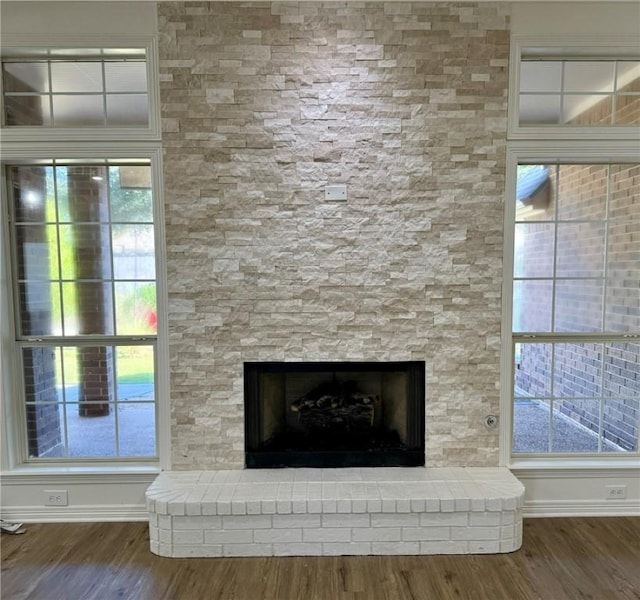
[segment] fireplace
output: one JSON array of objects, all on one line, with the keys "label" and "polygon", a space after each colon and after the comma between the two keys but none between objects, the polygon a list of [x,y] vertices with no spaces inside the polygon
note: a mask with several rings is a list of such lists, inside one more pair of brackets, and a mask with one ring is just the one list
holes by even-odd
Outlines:
[{"label": "fireplace", "polygon": [[253,362],[244,364],[245,443],[247,468],[303,467],[423,466],[425,462],[424,418],[425,412],[425,363],[421,361],[403,362]]}]

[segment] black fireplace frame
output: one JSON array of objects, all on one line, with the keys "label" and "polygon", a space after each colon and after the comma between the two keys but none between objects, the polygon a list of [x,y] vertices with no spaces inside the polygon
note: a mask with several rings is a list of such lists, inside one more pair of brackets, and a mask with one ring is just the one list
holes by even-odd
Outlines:
[{"label": "black fireplace frame", "polygon": [[[378,467],[387,466],[417,467],[425,465],[425,361],[355,362],[284,362],[244,362],[245,433],[245,464],[247,468],[322,467]],[[262,447],[263,414],[261,385],[262,375],[266,373],[369,372],[399,372],[406,373],[407,392],[415,401],[407,403],[406,418],[406,440],[402,449],[364,450],[295,450],[273,451]]]}]

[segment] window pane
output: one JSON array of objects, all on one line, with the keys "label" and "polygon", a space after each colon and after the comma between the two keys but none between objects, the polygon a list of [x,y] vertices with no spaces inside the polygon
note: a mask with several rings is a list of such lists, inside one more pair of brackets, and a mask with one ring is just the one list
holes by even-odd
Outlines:
[{"label": "window pane", "polygon": [[152,457],[157,456],[155,428],[155,404],[147,402],[128,402],[118,405],[118,421],[119,455],[129,457]]},{"label": "window pane", "polygon": [[[104,415],[87,418],[82,415],[83,410],[91,410],[93,405],[89,403],[84,405],[70,404],[66,405],[66,421],[68,436],[68,456],[74,458],[107,458],[116,456],[115,411],[115,405],[109,405],[108,410]],[[102,404],[95,405],[102,408]]]},{"label": "window pane", "polygon": [[520,69],[519,116],[520,125],[538,126],[551,125],[590,126],[632,125],[640,122],[640,95],[636,95],[640,90],[640,69],[638,61],[590,60],[567,60],[532,61],[522,60]]},{"label": "window pane", "polygon": [[565,344],[561,343],[555,345],[554,358],[554,397],[590,397],[601,396],[602,390],[603,348],[602,344]]},{"label": "window pane", "polygon": [[155,283],[116,282],[115,287],[117,311],[116,316],[117,323],[116,330],[118,335],[155,335],[157,328],[156,295]]},{"label": "window pane", "polygon": [[147,92],[147,87],[146,63],[142,62],[104,62],[105,72],[106,88],[107,92]]},{"label": "window pane", "polygon": [[560,165],[558,180],[558,220],[604,220],[606,216],[606,204],[607,200],[609,167],[605,165]]},{"label": "window pane", "polygon": [[640,61],[619,61],[617,64],[617,81],[616,90],[624,92],[640,92]]},{"label": "window pane", "polygon": [[103,92],[102,67],[102,62],[59,62],[53,61],[51,64],[51,84],[53,93],[80,93]]},{"label": "window pane", "polygon": [[542,125],[551,124],[556,125],[560,122],[561,106],[561,97],[558,95],[549,95],[521,94],[519,100],[519,119],[521,125]]},{"label": "window pane", "polygon": [[598,435],[600,424],[600,400],[571,399],[567,400],[555,401],[552,419],[552,442],[551,451],[561,453],[589,453],[598,452]]},{"label": "window pane", "polygon": [[6,95],[4,99],[5,121],[8,126],[52,126],[50,103],[50,97],[33,95],[23,96]]},{"label": "window pane", "polygon": [[62,283],[63,297],[75,300],[75,304],[64,304],[64,335],[110,335],[114,334],[113,319],[113,302],[111,285],[107,283],[97,282]]},{"label": "window pane", "polygon": [[107,124],[111,126],[134,127],[142,127],[148,125],[148,96],[145,94],[124,94],[122,95],[107,95],[106,99],[107,105]]},{"label": "window pane", "polygon": [[640,344],[634,343],[613,343],[605,345],[605,366],[604,395],[611,397],[635,397],[640,398]]},{"label": "window pane", "polygon": [[[144,51],[133,49],[109,49],[103,53],[102,49],[61,49],[47,54],[60,56],[58,60],[39,60],[3,63],[2,69],[5,115],[5,124],[9,126],[82,127],[147,127],[149,120],[147,73]],[[73,56],[94,55],[98,60],[75,60]],[[99,60],[106,53],[115,58]]]},{"label": "window pane", "polygon": [[23,336],[45,336],[58,334],[62,331],[61,318],[61,310],[59,292],[59,286],[56,282],[28,281],[19,284],[20,329]]},{"label": "window pane", "polygon": [[118,166],[109,168],[110,199],[111,207],[111,218],[113,222],[140,222],[153,223],[153,205],[151,185],[151,170],[149,166]]},{"label": "window pane", "polygon": [[[116,456],[116,425],[119,456],[150,457],[156,456],[155,424],[153,348],[149,346],[112,347],[108,346],[57,348],[27,348],[23,350],[27,412],[29,419],[29,456],[34,457],[106,458]],[[118,383],[114,385],[114,359],[117,355]],[[61,391],[64,371],[64,397]]]},{"label": "window pane", "polygon": [[53,193],[52,171],[51,167],[30,166],[26,167],[12,167],[8,170],[12,188],[16,223],[28,222],[43,223],[47,221],[55,221],[55,205]]},{"label": "window pane", "polygon": [[640,331],[640,264],[635,272],[627,271],[610,271],[607,279],[605,321],[605,329],[609,331],[624,332],[635,332]]},{"label": "window pane", "polygon": [[155,279],[154,229],[152,225],[114,225],[112,229],[113,233],[114,270],[116,279]]},{"label": "window pane", "polygon": [[554,224],[540,223],[528,223],[524,224],[516,224],[515,238],[514,277],[549,277],[553,276],[555,229]]},{"label": "window pane", "polygon": [[583,126],[594,125],[610,125],[612,121],[612,97],[600,94],[580,95],[572,94],[574,95],[565,95],[563,99],[563,116],[562,123],[570,125],[579,125]]},{"label": "window pane", "polygon": [[560,93],[561,89],[562,73],[562,63],[559,61],[522,61],[520,67],[520,92],[553,92]]},{"label": "window pane", "polygon": [[125,456],[156,456],[155,411],[154,361],[153,346],[123,346],[116,349],[118,409],[118,422],[119,454]]},{"label": "window pane", "polygon": [[63,452],[64,444],[64,432],[58,409],[59,403],[62,399],[61,394],[61,361],[59,348],[39,347],[23,348],[22,357],[25,389],[28,456],[33,457],[47,457],[58,456]]},{"label": "window pane", "polygon": [[558,230],[556,276],[561,277],[599,277],[603,276],[605,241],[605,228],[603,223],[580,223],[576,224],[558,223]]},{"label": "window pane", "polygon": [[51,280],[59,278],[57,247],[57,229],[55,225],[16,225],[16,234],[18,249],[17,262],[18,278],[22,280]]},{"label": "window pane", "polygon": [[[135,346],[120,346],[116,348],[116,362],[118,381],[118,400],[151,401],[154,397],[154,346],[142,345]],[[123,388],[126,384],[132,387]]]},{"label": "window pane", "polygon": [[624,126],[639,125],[640,123],[640,95],[626,96],[618,96],[616,104],[616,112],[614,116],[616,125]]},{"label": "window pane", "polygon": [[65,392],[65,402],[70,403],[77,403],[79,416],[88,417],[102,416],[110,412],[110,403],[115,401],[114,349],[109,346],[78,346],[78,347],[63,347]]},{"label": "window pane", "polygon": [[111,279],[110,241],[109,226],[94,224],[77,224],[75,225],[60,225],[61,239],[65,240],[72,239],[73,247],[72,264],[63,263],[63,278],[92,279]]},{"label": "window pane", "polygon": [[3,68],[4,71],[3,82],[5,92],[49,92],[48,65],[46,62],[27,62],[25,63],[4,63]]},{"label": "window pane", "polygon": [[60,349],[49,347],[25,347],[22,351],[25,387],[25,401],[36,405],[50,403],[62,402],[62,377]]},{"label": "window pane", "polygon": [[525,398],[532,397],[547,398],[551,397],[551,368],[552,344],[521,343],[516,345],[514,388],[514,393],[517,398]]},{"label": "window pane", "polygon": [[614,452],[619,452],[623,451],[638,452],[638,427],[640,411],[640,400],[637,395],[631,398],[608,399],[604,401],[603,424],[603,451]]},{"label": "window pane", "polygon": [[[640,164],[630,164],[628,165],[611,165],[611,182],[610,217],[626,224],[631,222],[636,223],[640,222]],[[624,243],[630,242],[628,237]],[[621,231],[615,234],[620,235]]]},{"label": "window pane", "polygon": [[603,285],[602,280],[563,280],[556,283],[555,316],[554,331],[581,332],[602,331],[603,323],[602,315]]},{"label": "window pane", "polygon": [[98,126],[104,125],[104,105],[103,96],[99,95],[57,95],[52,97],[53,105],[54,124],[58,127],[75,127]]},{"label": "window pane", "polygon": [[514,281],[513,316],[513,332],[538,331],[551,331],[552,281],[543,280]]},{"label": "window pane", "polygon": [[550,416],[549,401],[533,399],[517,398],[514,404],[513,447],[513,453],[542,453],[549,451]]},{"label": "window pane", "polygon": [[107,170],[105,166],[95,165],[70,165],[56,167],[56,186],[60,222],[76,222],[83,223],[98,222],[107,223],[109,219],[109,211],[107,185]]},{"label": "window pane", "polygon": [[564,65],[564,88],[565,92],[613,92],[614,72],[615,61],[566,61]]}]

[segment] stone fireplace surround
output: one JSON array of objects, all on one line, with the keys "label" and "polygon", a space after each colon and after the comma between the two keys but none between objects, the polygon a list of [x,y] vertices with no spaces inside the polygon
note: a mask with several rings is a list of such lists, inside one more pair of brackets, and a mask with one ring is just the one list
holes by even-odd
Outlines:
[{"label": "stone fireplace surround", "polygon": [[[498,431],[485,428],[484,416],[499,413],[501,295],[509,19],[508,3],[301,3],[162,2],[158,4],[160,88],[163,131],[170,367],[171,469],[190,471],[244,468],[243,362],[272,361],[425,361],[425,450],[427,467],[498,466]],[[345,202],[324,201],[325,185],[346,182],[349,196]]]},{"label": "stone fireplace surround", "polygon": [[[519,546],[521,486],[507,471],[498,469],[498,432],[484,427],[484,416],[499,413],[502,252],[510,9],[508,3],[162,2],[158,4],[160,88],[163,138],[171,383],[171,471],[162,474],[148,492],[152,550],[167,556],[309,553],[355,553],[509,551]],[[425,468],[399,469],[408,482],[393,479],[395,471],[373,470],[377,479],[363,498],[361,483],[370,471],[244,470],[243,362],[265,361],[425,361]],[[325,185],[347,183],[347,202],[324,202]],[[351,477],[339,496],[313,478]],[[258,478],[269,476],[279,485],[267,492]],[[306,476],[306,493],[297,496],[303,482],[285,479]],[[252,489],[266,492],[257,504]],[[388,515],[398,515],[399,524],[389,525]]]}]

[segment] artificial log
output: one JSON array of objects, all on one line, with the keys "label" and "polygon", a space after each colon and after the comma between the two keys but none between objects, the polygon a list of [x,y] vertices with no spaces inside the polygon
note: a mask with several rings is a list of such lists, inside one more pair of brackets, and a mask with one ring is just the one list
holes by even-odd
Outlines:
[{"label": "artificial log", "polygon": [[357,390],[357,384],[353,381],[341,382],[333,381],[322,383],[315,388],[292,403],[290,410],[298,414],[298,423],[309,430],[355,431],[367,431],[374,427],[376,411],[380,409],[381,402],[379,396],[365,394]]}]

